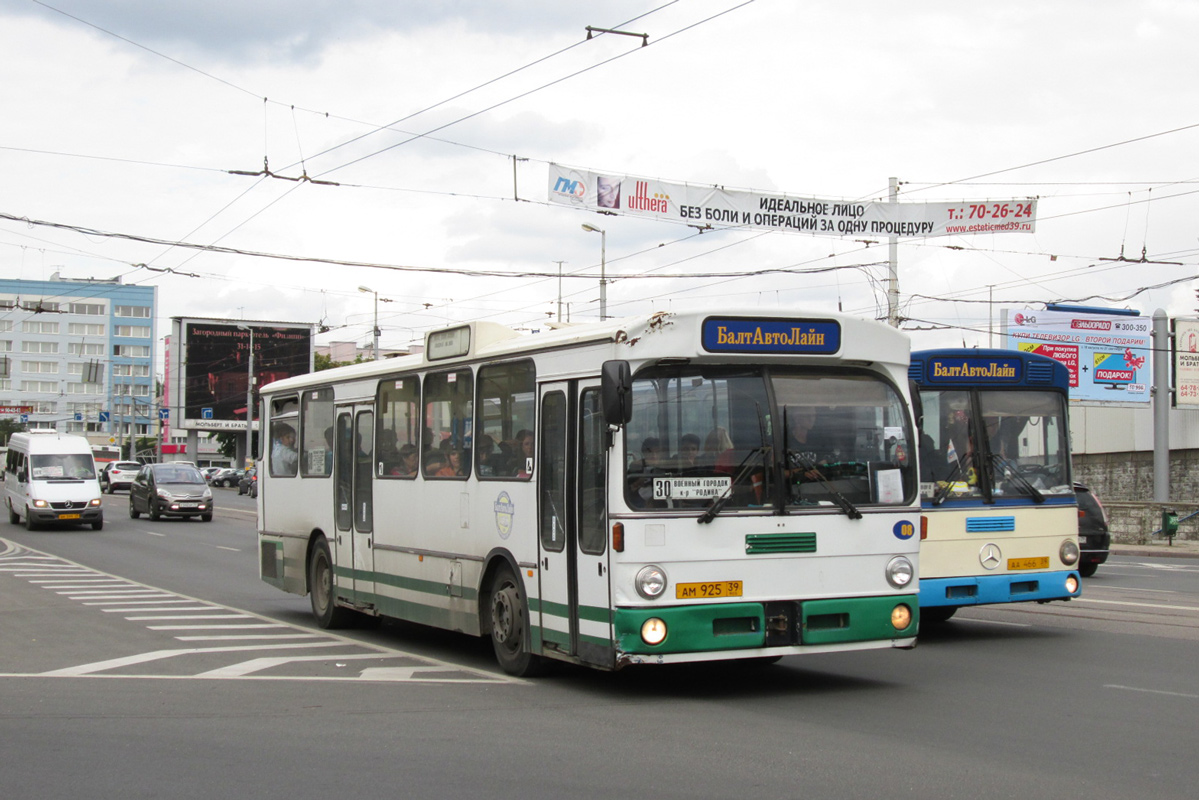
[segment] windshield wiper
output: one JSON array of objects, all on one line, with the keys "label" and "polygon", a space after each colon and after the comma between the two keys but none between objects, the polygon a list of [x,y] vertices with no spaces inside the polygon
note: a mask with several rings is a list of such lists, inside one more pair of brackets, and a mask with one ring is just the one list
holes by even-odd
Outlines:
[{"label": "windshield wiper", "polygon": [[697,519],[697,524],[706,524],[711,522],[720,512],[732,497],[734,487],[743,481],[753,465],[749,464],[750,459],[759,454],[764,454],[771,448],[765,447],[759,447],[750,451],[740,463],[734,473],[728,486]]},{"label": "windshield wiper", "polygon": [[937,506],[944,502],[951,490],[955,479],[961,471],[961,459],[955,459],[954,467],[934,495],[932,499],[932,505]]},{"label": "windshield wiper", "polygon": [[851,519],[862,519],[862,514],[852,502],[839,492],[823,474],[813,460],[799,453],[790,454],[799,464],[805,475],[813,474],[838,507]]},{"label": "windshield wiper", "polygon": [[1020,473],[1017,467],[997,453],[991,453],[991,459],[1003,472],[1005,476],[1009,477],[1023,490],[1032,497],[1033,501],[1039,504],[1045,501],[1044,495]]}]

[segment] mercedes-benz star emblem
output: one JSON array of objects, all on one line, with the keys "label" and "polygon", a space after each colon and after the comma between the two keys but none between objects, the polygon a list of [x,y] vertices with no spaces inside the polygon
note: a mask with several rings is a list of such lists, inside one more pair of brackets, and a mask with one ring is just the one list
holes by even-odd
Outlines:
[{"label": "mercedes-benz star emblem", "polygon": [[994,570],[1002,563],[1002,553],[999,547],[993,543],[987,543],[981,549],[979,555],[980,562],[983,567],[988,570]]}]

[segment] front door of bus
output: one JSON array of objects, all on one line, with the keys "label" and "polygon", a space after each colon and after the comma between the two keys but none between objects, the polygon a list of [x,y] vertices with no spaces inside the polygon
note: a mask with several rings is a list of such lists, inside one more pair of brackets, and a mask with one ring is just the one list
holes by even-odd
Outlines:
[{"label": "front door of bus", "polygon": [[608,569],[605,469],[607,454],[605,445],[606,431],[600,412],[599,383],[571,381],[542,385],[540,392],[540,436],[535,474],[538,487],[538,524],[540,563],[540,625],[545,646],[592,664],[611,667],[613,656]]},{"label": "front door of bus", "polygon": [[342,594],[348,594],[358,604],[374,604],[373,523],[373,466],[374,416],[372,410],[347,407],[338,411],[335,467],[336,505],[335,513],[337,529],[336,546],[337,583]]}]

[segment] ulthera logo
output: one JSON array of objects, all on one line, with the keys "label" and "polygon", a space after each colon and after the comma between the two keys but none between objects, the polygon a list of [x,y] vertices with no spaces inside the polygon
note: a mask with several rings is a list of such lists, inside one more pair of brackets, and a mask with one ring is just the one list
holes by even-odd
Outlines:
[{"label": "ulthera logo", "polygon": [[555,194],[566,195],[570,196],[574,198],[581,199],[585,196],[586,191],[584,182],[580,180],[572,180],[565,177],[559,177],[556,182],[553,190]]}]

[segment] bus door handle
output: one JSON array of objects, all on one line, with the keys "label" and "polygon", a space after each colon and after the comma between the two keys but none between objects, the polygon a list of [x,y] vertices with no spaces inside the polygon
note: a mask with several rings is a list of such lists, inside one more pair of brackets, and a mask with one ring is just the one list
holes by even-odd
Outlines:
[{"label": "bus door handle", "polygon": [[548,570],[549,564],[549,560],[547,555],[543,560],[542,566],[544,570]]}]

